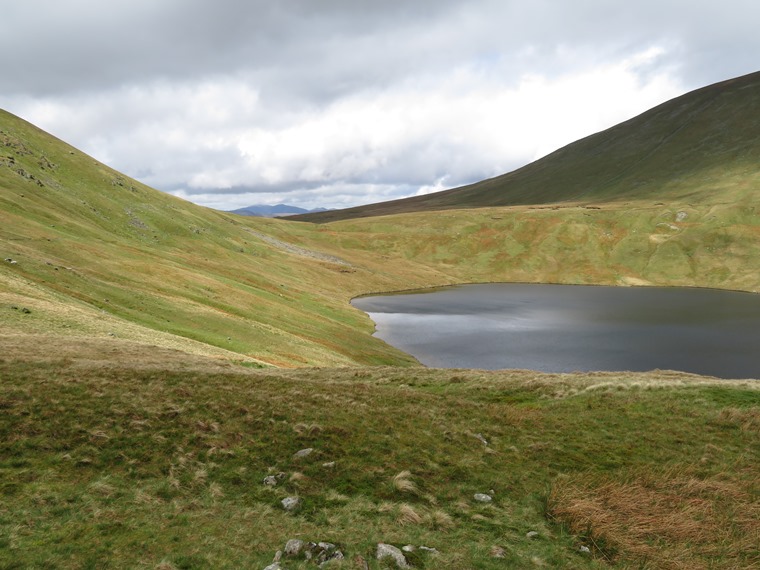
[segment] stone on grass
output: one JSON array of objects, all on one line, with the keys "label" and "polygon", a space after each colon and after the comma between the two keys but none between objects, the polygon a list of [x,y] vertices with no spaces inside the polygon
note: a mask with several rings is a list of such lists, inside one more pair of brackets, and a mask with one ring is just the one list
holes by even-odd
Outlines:
[{"label": "stone on grass", "polygon": [[391,558],[395,563],[397,567],[402,569],[410,567],[402,551],[396,547],[385,543],[378,543],[376,557],[378,561],[387,558]]},{"label": "stone on grass", "polygon": [[298,557],[302,552],[304,548],[304,541],[297,539],[291,539],[287,541],[284,547],[284,552],[285,556],[290,557]]},{"label": "stone on grass", "polygon": [[286,511],[292,511],[296,509],[300,506],[301,500],[297,497],[287,497],[282,499],[281,503],[283,507]]},{"label": "stone on grass", "polygon": [[314,559],[317,564],[321,567],[334,560],[340,560],[344,559],[344,554],[339,550],[338,550],[336,545],[328,542],[318,542],[316,552]]},{"label": "stone on grass", "polygon": [[496,558],[506,558],[507,553],[505,549],[499,546],[493,545],[490,551],[491,557]]},{"label": "stone on grass", "polygon": [[266,486],[276,486],[277,484],[277,479],[274,475],[269,475],[263,479],[263,484]]},{"label": "stone on grass", "polygon": [[588,554],[591,552],[588,546],[583,545],[581,546],[580,546],[579,550],[581,553]]},{"label": "stone on grass", "polygon": [[264,570],[281,570],[281,566],[280,566],[279,562],[274,562],[276,563],[273,563],[264,568]]},{"label": "stone on grass", "polygon": [[295,459],[299,459],[304,458],[310,455],[314,450],[313,448],[306,448],[301,450],[300,450],[293,455],[294,460]]},{"label": "stone on grass", "polygon": [[526,538],[531,539],[537,538],[539,535],[540,534],[536,531],[528,531],[530,532],[526,533]]},{"label": "stone on grass", "polygon": [[492,497],[490,495],[482,493],[477,493],[475,494],[474,495],[474,499],[479,502],[487,503],[492,501]]},{"label": "stone on grass", "polygon": [[419,547],[419,551],[420,550],[427,553],[431,555],[439,555],[439,551],[435,548],[433,547],[429,547],[422,545]]}]

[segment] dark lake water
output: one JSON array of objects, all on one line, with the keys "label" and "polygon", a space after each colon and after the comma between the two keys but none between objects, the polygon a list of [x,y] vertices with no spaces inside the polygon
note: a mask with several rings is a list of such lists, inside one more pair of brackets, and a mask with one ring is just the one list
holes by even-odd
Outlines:
[{"label": "dark lake water", "polygon": [[553,372],[669,369],[728,378],[760,378],[760,294],[684,288],[639,288],[512,284],[460,285],[424,292],[357,298],[351,303],[370,315],[377,327],[376,336],[417,358],[422,363],[431,367],[496,369],[515,368]]}]

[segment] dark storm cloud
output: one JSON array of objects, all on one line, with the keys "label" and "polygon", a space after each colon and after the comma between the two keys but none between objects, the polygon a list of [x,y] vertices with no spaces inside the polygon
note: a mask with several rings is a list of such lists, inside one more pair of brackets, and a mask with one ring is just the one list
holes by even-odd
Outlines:
[{"label": "dark storm cloud", "polygon": [[367,201],[456,186],[512,169],[563,144],[627,118],[684,91],[756,70],[760,39],[754,28],[760,17],[760,4],[747,0],[708,3],[677,0],[629,2],[602,0],[468,0],[411,1],[407,0],[110,0],[25,0],[4,5],[0,25],[0,104],[145,182],[212,205],[233,207],[268,197],[311,201],[308,206]]}]

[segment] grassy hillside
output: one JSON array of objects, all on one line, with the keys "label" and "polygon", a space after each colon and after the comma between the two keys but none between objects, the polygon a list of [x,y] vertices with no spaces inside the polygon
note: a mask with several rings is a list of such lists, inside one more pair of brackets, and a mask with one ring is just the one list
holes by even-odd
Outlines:
[{"label": "grassy hillside", "polygon": [[[378,542],[436,548],[438,555],[419,550],[406,555],[415,568],[462,570],[466,568],[753,568],[760,563],[760,472],[760,383],[720,381],[672,373],[555,375],[521,372],[446,371],[390,367],[254,371],[177,352],[111,339],[90,342],[42,337],[22,340],[0,335],[0,568],[264,568],[289,539],[334,542],[346,557],[329,568],[393,568],[374,560]],[[282,568],[317,568],[313,562],[285,559]],[[286,513],[280,500],[298,496],[300,507]],[[313,453],[300,459],[293,454],[309,447]],[[477,502],[476,493],[489,494],[491,502]]]},{"label": "grassy hillside", "polygon": [[[119,336],[211,355],[240,358],[272,365],[408,363],[412,360],[371,337],[372,322],[348,305],[348,299],[366,288],[395,288],[399,282],[369,268],[341,262],[331,246],[320,252],[297,249],[266,234],[275,222],[249,219],[202,208],[141,185],[15,117],[3,112],[0,116],[0,212],[0,257],[4,260],[0,265],[0,331],[90,336]],[[425,269],[411,278],[410,284],[425,285]]]},{"label": "grassy hillside", "polygon": [[[0,112],[0,212],[0,258],[16,261],[0,263],[0,331],[125,338],[198,353],[276,366],[376,364],[413,364],[409,357],[371,337],[372,323],[346,302],[357,294],[467,282],[507,281],[708,286],[760,291],[760,273],[755,269],[760,249],[760,221],[757,210],[758,166],[757,76],[750,76],[691,93],[615,128],[577,143],[519,171],[482,184],[484,189],[500,180],[521,180],[514,188],[527,200],[528,188],[545,188],[540,200],[560,199],[557,203],[412,213],[319,225],[247,218],[205,209],[143,186],[10,114]],[[615,170],[619,186],[591,185],[589,180],[608,180]],[[570,200],[589,183],[588,200]],[[630,186],[631,179],[649,182]]]},{"label": "grassy hillside", "polygon": [[760,72],[701,88],[665,103],[630,120],[571,144],[537,161],[510,173],[468,186],[422,196],[347,209],[297,216],[299,220],[321,223],[352,218],[434,210],[567,202],[602,202],[637,199],[699,203],[750,201],[757,198],[757,189],[760,184]]}]

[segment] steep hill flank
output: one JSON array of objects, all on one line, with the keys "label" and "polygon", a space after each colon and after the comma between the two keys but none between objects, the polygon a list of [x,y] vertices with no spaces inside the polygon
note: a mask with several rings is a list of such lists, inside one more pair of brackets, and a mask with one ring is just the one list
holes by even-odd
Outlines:
[{"label": "steep hill flank", "polygon": [[760,184],[760,72],[696,90],[658,106],[643,114],[602,132],[587,137],[513,172],[467,186],[422,196],[341,210],[297,216],[290,219],[320,223],[353,218],[422,211],[580,201],[590,203],[615,200],[648,199],[708,202],[756,195]]},{"label": "steep hill flank", "polygon": [[[9,113],[0,111],[0,332],[129,339],[214,356],[282,366],[311,364],[334,365],[414,362],[410,358],[371,337],[372,323],[347,303],[350,297],[370,289],[398,288],[398,282],[358,262],[344,261],[331,245],[314,247],[280,229],[295,227],[271,220],[252,219],[203,208],[142,185]],[[412,277],[409,281],[423,287],[429,280]]]}]

